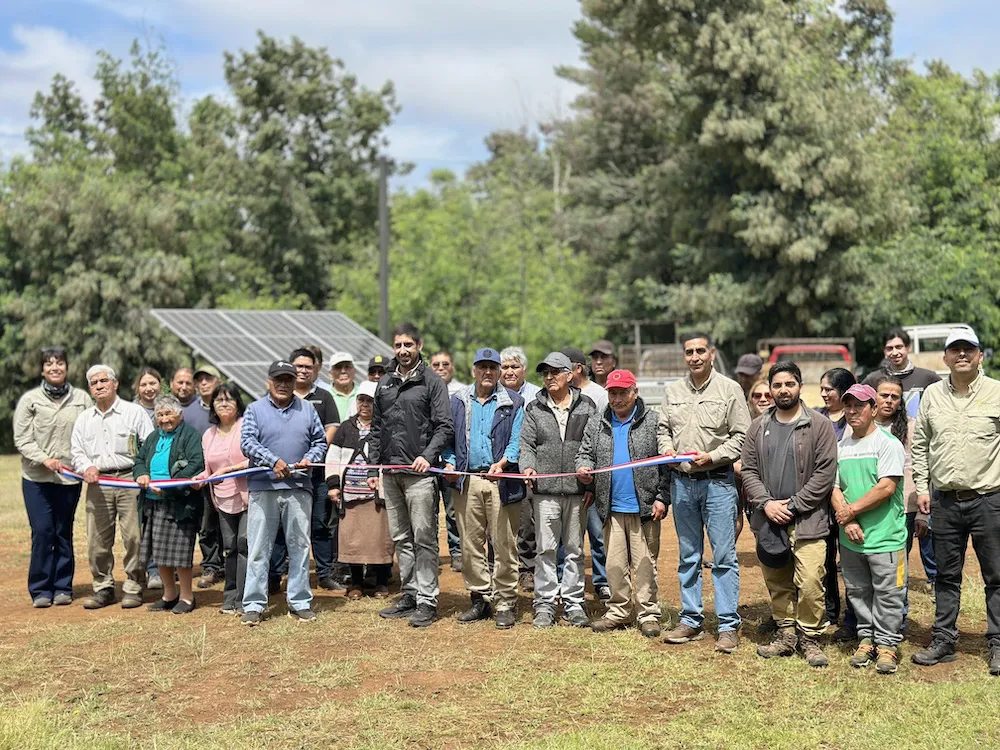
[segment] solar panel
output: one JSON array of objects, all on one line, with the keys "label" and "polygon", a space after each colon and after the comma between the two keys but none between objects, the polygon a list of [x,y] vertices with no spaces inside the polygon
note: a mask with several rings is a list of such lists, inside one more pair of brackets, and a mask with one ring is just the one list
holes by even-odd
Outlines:
[{"label": "solar panel", "polygon": [[334,352],[345,351],[352,355],[357,365],[356,381],[366,378],[366,364],[373,355],[393,356],[391,348],[356,322],[337,311],[288,311],[177,309],[152,309],[151,313],[155,319],[193,349],[196,355],[214,365],[227,377],[245,391],[257,397],[264,394],[267,369],[272,361],[286,357],[295,349],[307,344],[319,345],[327,362]]}]

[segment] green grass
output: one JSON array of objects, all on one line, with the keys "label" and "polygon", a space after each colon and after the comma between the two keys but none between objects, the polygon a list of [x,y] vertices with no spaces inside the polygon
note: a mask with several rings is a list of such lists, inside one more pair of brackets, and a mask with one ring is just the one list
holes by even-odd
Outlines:
[{"label": "green grass", "polygon": [[[1000,681],[985,674],[981,634],[985,626],[981,578],[970,569],[961,624],[966,633],[959,662],[924,671],[904,662],[894,677],[850,669],[847,650],[828,646],[831,667],[812,671],[799,658],[765,661],[756,656],[750,638],[733,657],[715,656],[708,641],[679,648],[649,642],[633,631],[600,635],[567,627],[535,632],[525,607],[515,629],[499,634],[489,622],[460,627],[453,620],[454,607],[465,602],[457,576],[442,576],[445,620],[421,632],[378,618],[379,601],[348,602],[341,596],[320,595],[320,620],[305,626],[284,618],[281,604],[259,629],[247,630],[206,604],[185,618],[112,608],[91,614],[78,607],[32,611],[23,586],[29,540],[15,458],[0,459],[0,749],[263,748],[540,748],[548,750],[658,748],[939,748],[990,747],[1000,741]],[[661,557],[661,599],[668,614],[678,598],[673,558]],[[744,603],[759,612],[763,597],[759,569],[744,569]],[[923,632],[932,620],[933,604],[925,594],[913,592],[910,606],[916,625]],[[82,506],[77,514],[78,586],[88,583]],[[914,553],[914,577],[923,577]],[[904,644],[904,657],[920,644]],[[756,619],[745,628],[752,638]]]}]

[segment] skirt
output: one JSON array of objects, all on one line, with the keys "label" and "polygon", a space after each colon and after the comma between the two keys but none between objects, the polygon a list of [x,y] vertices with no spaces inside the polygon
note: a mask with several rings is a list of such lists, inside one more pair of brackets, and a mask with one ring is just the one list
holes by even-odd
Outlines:
[{"label": "skirt", "polygon": [[158,566],[186,568],[193,567],[194,548],[200,523],[198,519],[188,519],[180,521],[174,519],[167,504],[154,501],[148,501],[144,513],[141,541],[141,551],[142,565],[146,566],[152,557]]},{"label": "skirt", "polygon": [[346,564],[392,564],[393,560],[394,546],[389,532],[388,515],[386,509],[377,507],[373,499],[346,504],[344,516],[339,520],[338,547],[338,562]]}]

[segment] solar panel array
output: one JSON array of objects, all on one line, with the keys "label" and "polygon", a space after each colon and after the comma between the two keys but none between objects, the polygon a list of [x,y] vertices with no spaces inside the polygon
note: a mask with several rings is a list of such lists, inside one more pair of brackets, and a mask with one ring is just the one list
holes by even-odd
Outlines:
[{"label": "solar panel array", "polygon": [[357,366],[356,380],[366,378],[367,362],[375,354],[392,357],[392,349],[374,335],[343,314],[335,311],[282,311],[187,309],[152,309],[154,318],[192,348],[197,356],[213,364],[230,380],[249,393],[259,397],[264,393],[268,366],[275,360],[285,358],[295,349],[307,344],[319,345],[324,355],[324,376],[328,368],[329,357],[335,352],[345,351],[351,353]]}]

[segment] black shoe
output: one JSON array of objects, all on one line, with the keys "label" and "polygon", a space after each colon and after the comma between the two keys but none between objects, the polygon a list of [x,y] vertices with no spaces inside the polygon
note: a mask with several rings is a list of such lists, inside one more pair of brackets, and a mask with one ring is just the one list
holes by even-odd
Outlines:
[{"label": "black shoe", "polygon": [[322,589],[335,591],[344,590],[347,588],[344,583],[335,578],[333,575],[327,575],[318,579],[318,584]]},{"label": "black shoe", "polygon": [[172,614],[178,615],[190,613],[195,609],[195,601],[192,596],[192,600],[189,602],[182,600],[178,600],[176,605],[171,610]]},{"label": "black shoe", "polygon": [[990,654],[988,662],[990,676],[1000,676],[1000,643],[995,643],[990,646]]},{"label": "black shoe", "polygon": [[596,586],[595,592],[596,596],[601,601],[606,601],[610,600],[611,596],[611,590],[609,586],[606,585]]},{"label": "black shoe", "polygon": [[513,609],[505,609],[497,612],[496,617],[495,625],[497,629],[509,629],[514,627],[516,623],[516,617]]},{"label": "black shoe", "polygon": [[942,639],[935,638],[928,648],[918,651],[912,655],[911,660],[914,663],[923,666],[928,666],[955,661],[957,658],[953,644]]},{"label": "black shoe", "polygon": [[472,604],[470,608],[459,615],[457,619],[460,624],[466,624],[490,618],[492,611],[490,605],[481,594],[472,594],[471,600]]},{"label": "black shoe", "polygon": [[155,602],[147,606],[147,610],[153,612],[171,611],[179,603],[179,596],[171,600],[164,600],[162,597],[157,599]]},{"label": "black shoe", "polygon": [[410,627],[421,628],[430,626],[437,618],[437,609],[427,604],[419,604],[414,613],[410,615],[408,622]]},{"label": "black shoe", "polygon": [[297,610],[289,609],[288,613],[288,617],[300,623],[306,623],[314,621],[318,618],[316,614],[311,608]]},{"label": "black shoe", "polygon": [[405,594],[392,605],[383,609],[379,613],[380,617],[387,619],[400,619],[407,618],[414,614],[417,607],[415,599],[410,594]]}]

